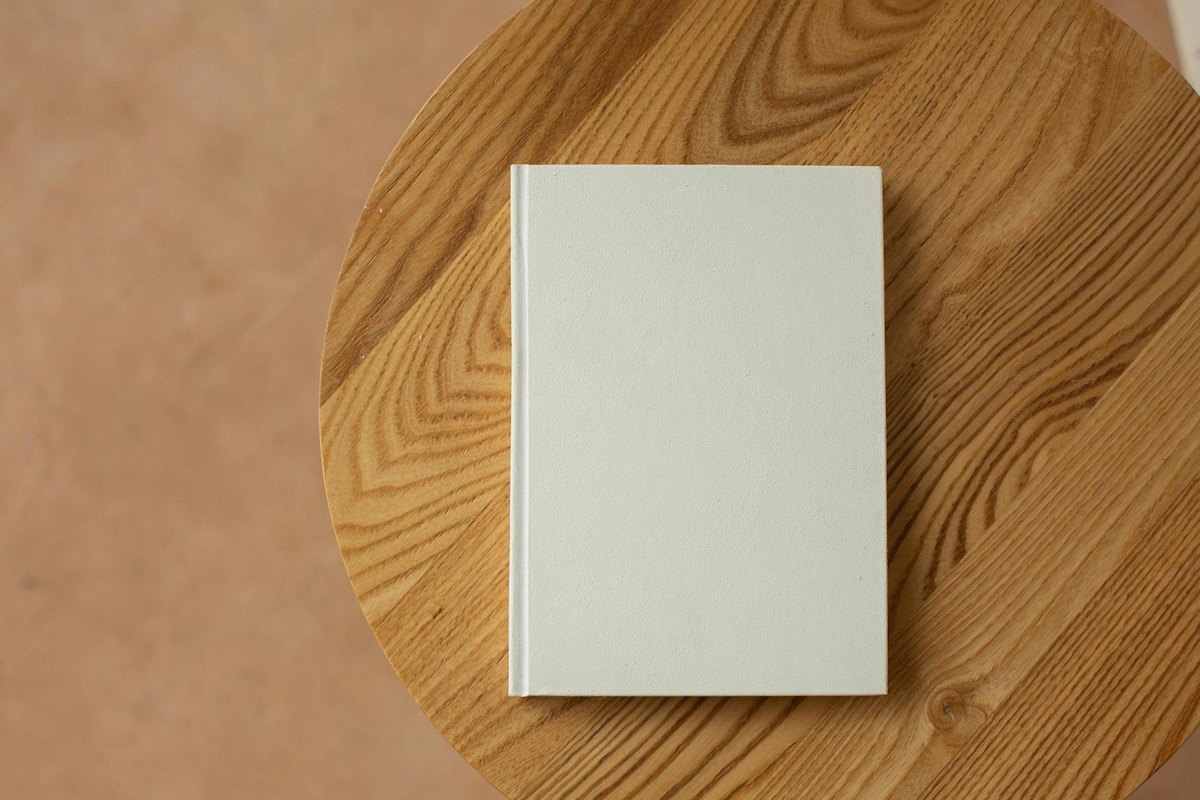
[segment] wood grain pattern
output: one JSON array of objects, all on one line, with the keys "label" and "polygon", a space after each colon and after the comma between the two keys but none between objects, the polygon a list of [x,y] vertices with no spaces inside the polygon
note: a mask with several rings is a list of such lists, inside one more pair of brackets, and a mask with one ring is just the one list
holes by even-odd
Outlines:
[{"label": "wood grain pattern", "polygon": [[[437,727],[492,782],[513,797],[1123,797],[1164,761],[1200,721],[1200,336],[1200,99],[1135,35],[1098,7],[1081,0],[799,0],[713,0],[593,5],[542,0],[525,9],[462,64],[405,134],[376,185],[350,248],[331,314],[322,391],[322,446],[330,505],[345,563],[365,612],[397,672]],[[885,176],[891,691],[885,698],[507,698],[506,682],[509,341],[507,164],[512,163],[879,163]]]},{"label": "wood grain pattern", "polygon": [[[557,141],[645,51],[685,5],[684,0],[641,3],[630,0],[598,0],[592,3],[542,2],[528,5],[478,48],[441,86],[398,144],[368,198],[339,279],[327,329],[322,379],[322,401],[425,289],[449,256],[461,247],[481,219],[488,219],[508,197],[493,177],[514,162],[535,161],[548,156]],[[472,95],[485,87],[490,96],[484,103]]]}]

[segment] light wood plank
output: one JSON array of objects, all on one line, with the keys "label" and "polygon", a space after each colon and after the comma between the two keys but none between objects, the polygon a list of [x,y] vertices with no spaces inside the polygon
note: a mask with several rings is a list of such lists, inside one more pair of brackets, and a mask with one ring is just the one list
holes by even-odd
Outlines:
[{"label": "light wood plank", "polygon": [[[322,445],[331,510],[351,580],[389,658],[427,714],[458,749],[501,789],[517,797],[880,797],[1128,794],[1197,725],[1199,649],[1187,624],[1194,602],[1198,459],[1188,443],[1197,426],[1200,254],[1200,101],[1155,53],[1103,10],[1079,0],[953,0],[882,5],[864,0],[808,0],[798,3],[697,0],[647,11],[647,30],[621,32],[596,12],[561,3],[534,3],[467,61],[407,133],[372,195],[390,199],[378,220],[364,213],[332,311],[322,407]],[[506,696],[508,390],[509,386],[507,159],[554,162],[874,163],[884,166],[893,687],[887,698],[858,700],[773,698],[513,699]],[[562,84],[586,86],[569,100],[525,68],[548,49],[573,54]],[[512,81],[524,81],[544,116],[522,116]],[[591,58],[603,80],[584,80]]]}]

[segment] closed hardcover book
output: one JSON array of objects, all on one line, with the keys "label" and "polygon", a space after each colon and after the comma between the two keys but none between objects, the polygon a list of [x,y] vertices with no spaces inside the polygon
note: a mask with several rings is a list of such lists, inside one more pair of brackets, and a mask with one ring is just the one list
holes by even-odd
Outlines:
[{"label": "closed hardcover book", "polygon": [[517,166],[512,167],[512,425],[509,673],[511,695],[867,695],[887,692],[886,472],[881,174],[876,167],[708,166]]}]

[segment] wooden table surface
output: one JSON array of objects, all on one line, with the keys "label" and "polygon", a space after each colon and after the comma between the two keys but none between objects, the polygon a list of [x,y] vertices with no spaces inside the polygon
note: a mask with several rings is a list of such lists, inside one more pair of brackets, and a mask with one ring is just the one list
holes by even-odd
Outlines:
[{"label": "wooden table surface", "polygon": [[[347,569],[368,620],[401,678],[434,724],[477,769],[511,797],[1125,797],[1200,723],[1200,99],[1140,38],[1088,0],[588,0],[536,0],[489,38],[447,79],[402,138],[371,192],[345,261],[329,319],[321,388],[321,438],[329,503]],[[884,171],[889,492],[890,694],[879,698],[508,698],[506,692],[510,335],[508,165],[521,162],[878,164]]]}]

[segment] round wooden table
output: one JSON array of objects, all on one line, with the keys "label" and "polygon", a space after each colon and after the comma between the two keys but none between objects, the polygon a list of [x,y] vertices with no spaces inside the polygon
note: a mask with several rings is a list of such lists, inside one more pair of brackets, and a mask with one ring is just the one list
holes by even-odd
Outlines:
[{"label": "round wooden table", "polygon": [[[1140,38],[1088,0],[535,0],[481,44],[443,84],[403,136],[373,188],[346,257],[328,323],[321,388],[322,449],[329,504],[347,569],[368,620],[396,670],[429,718],[479,772],[511,797],[647,798],[1124,797],[1165,761],[1200,721],[1200,99]],[[885,189],[890,625],[890,694],[871,698],[509,698],[506,694],[510,336],[508,166],[523,162],[881,164]]]}]

